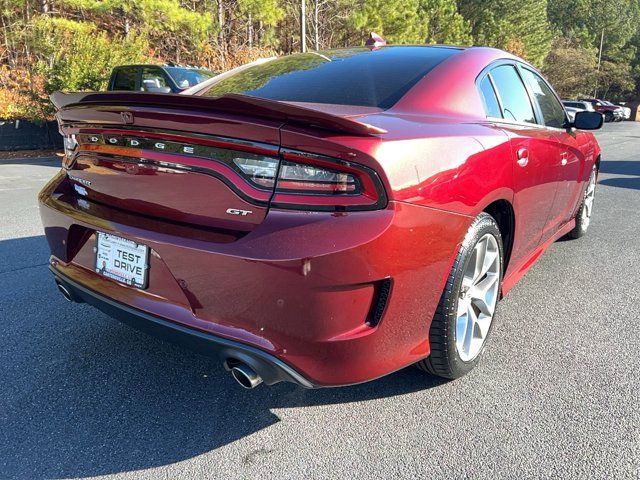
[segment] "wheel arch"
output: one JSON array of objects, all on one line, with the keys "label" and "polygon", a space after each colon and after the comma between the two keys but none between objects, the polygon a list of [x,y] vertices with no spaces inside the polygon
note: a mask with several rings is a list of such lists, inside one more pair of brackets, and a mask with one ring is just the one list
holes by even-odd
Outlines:
[{"label": "wheel arch", "polygon": [[503,199],[498,199],[486,206],[482,211],[492,216],[498,225],[502,237],[504,254],[503,271],[503,276],[507,269],[512,251],[514,239],[516,222],[514,209],[510,201]]}]

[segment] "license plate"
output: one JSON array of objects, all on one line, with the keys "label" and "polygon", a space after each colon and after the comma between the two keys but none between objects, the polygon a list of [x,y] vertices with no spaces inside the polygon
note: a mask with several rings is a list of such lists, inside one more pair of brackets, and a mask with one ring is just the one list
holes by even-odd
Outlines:
[{"label": "license plate", "polygon": [[148,254],[149,248],[145,245],[139,244],[130,240],[113,235],[100,232],[97,232],[96,266],[95,267],[96,272],[106,277],[131,286],[144,289],[147,285],[148,273]]}]

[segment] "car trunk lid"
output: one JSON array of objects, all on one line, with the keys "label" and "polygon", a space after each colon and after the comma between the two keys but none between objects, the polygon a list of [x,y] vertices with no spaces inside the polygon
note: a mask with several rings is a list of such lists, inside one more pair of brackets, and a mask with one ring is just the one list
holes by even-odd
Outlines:
[{"label": "car trunk lid", "polygon": [[273,194],[280,157],[281,137],[280,130],[284,124],[304,124],[329,131],[358,136],[376,135],[384,130],[342,115],[286,103],[236,95],[214,98],[121,92],[107,93],[53,94],[52,101],[58,109],[57,116],[63,135],[74,138],[78,145],[68,166],[68,176],[77,194],[93,201],[126,211],[185,224],[247,232],[263,221]]}]

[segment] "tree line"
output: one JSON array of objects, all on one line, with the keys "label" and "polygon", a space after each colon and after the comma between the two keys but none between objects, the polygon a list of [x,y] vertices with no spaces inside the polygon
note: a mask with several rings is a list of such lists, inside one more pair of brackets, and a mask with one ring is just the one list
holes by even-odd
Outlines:
[{"label": "tree line", "polygon": [[118,64],[146,62],[153,63],[171,62],[201,66],[218,72],[260,57],[297,52],[305,46],[310,50],[362,45],[372,30],[392,44],[446,44],[495,46],[519,55],[543,71],[563,97],[594,96],[623,101],[640,93],[640,0],[0,0],[0,118],[45,118],[51,115],[48,94],[56,90],[104,90],[111,69]]}]

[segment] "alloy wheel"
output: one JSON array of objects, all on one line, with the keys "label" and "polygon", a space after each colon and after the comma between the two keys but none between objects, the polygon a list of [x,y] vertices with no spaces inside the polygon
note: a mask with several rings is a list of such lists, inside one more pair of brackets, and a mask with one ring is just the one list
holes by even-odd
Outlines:
[{"label": "alloy wheel", "polygon": [[497,240],[492,234],[487,233],[476,244],[470,259],[465,269],[461,290],[458,300],[455,343],[459,357],[465,362],[473,360],[481,351],[490,328],[498,299],[501,270],[501,258]]},{"label": "alloy wheel", "polygon": [[589,182],[587,188],[585,192],[584,203],[584,207],[582,210],[581,215],[582,225],[585,230],[589,225],[592,214],[595,195],[596,183],[596,171],[594,170],[591,174]]}]

